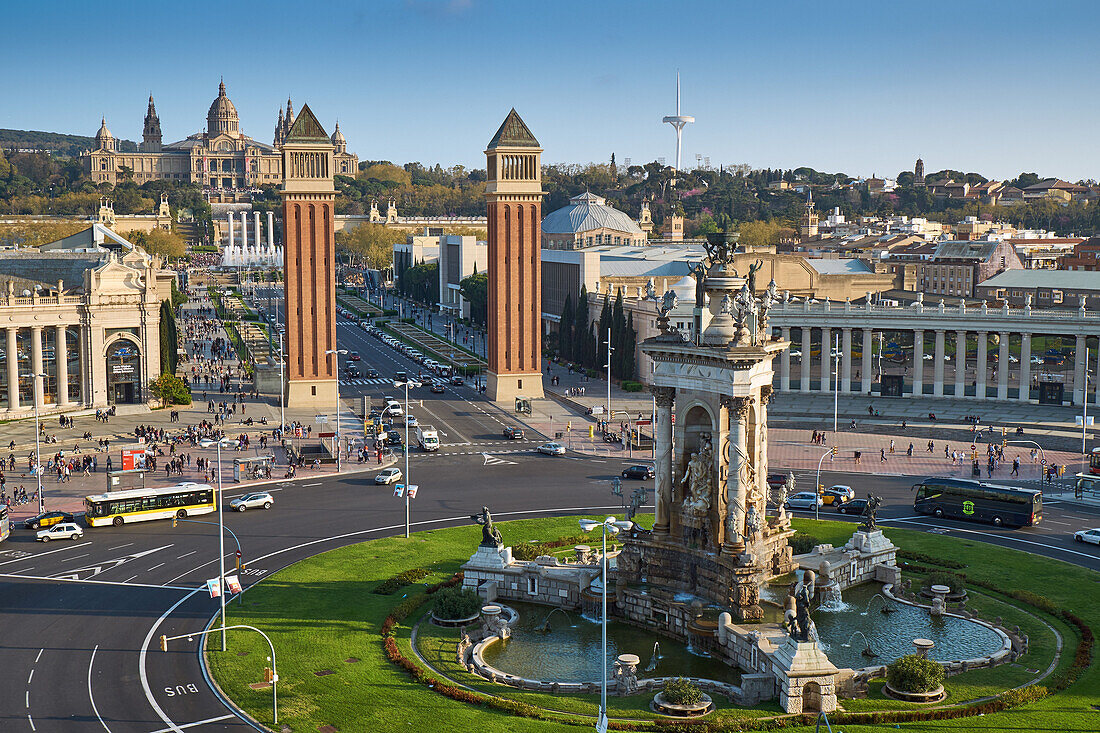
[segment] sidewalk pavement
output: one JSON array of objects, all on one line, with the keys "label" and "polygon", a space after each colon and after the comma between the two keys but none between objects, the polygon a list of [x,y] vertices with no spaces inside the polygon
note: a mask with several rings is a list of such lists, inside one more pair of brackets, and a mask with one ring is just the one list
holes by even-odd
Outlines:
[{"label": "sidewalk pavement", "polygon": [[[42,477],[43,494],[47,510],[82,511],[84,496],[107,492],[106,459],[109,454],[116,469],[121,467],[121,448],[138,442],[134,432],[139,426],[167,430],[170,435],[179,435],[188,427],[215,418],[208,410],[208,400],[231,401],[240,383],[239,377],[234,377],[232,392],[220,393],[217,383],[194,383],[192,405],[152,410],[146,405],[121,405],[107,423],[96,421],[94,408],[65,413],[75,421],[72,428],[60,428],[56,414],[42,422],[50,442],[41,441],[40,454],[43,465],[60,450],[66,458],[91,453],[98,463],[97,470],[86,476],[77,470],[64,482],[59,484],[55,473],[48,471]],[[37,487],[37,480],[28,468],[28,457],[35,451],[35,420],[31,418],[0,424],[0,456],[15,455],[17,469],[5,472],[7,495],[22,486],[32,497]],[[236,414],[219,426],[230,437],[249,436],[250,447],[245,456],[260,455],[259,436],[269,436],[281,421],[278,397],[244,398]],[[204,457],[216,466],[217,448],[194,447],[184,444],[172,455],[166,445],[157,470],[146,473],[146,486],[170,486],[185,481],[203,482],[203,472],[196,468],[196,458]],[[372,471],[392,464],[395,459],[382,463],[358,463],[354,456],[363,439],[363,422],[356,415],[351,401],[342,400],[340,417],[342,444],[352,446],[351,459],[344,462],[344,472]],[[276,457],[272,480],[232,482],[232,459],[242,457],[243,450],[222,449],[223,488],[246,488],[282,480],[287,466],[285,452],[270,443],[266,454],[274,453]],[[329,426],[315,423],[315,413],[310,410],[285,410],[287,424],[298,422],[319,432]],[[166,476],[162,467],[170,457],[191,454],[191,460],[181,475]],[[33,500],[11,507],[10,519],[18,521],[38,513],[38,502]],[[184,306],[181,316],[182,333],[186,333],[186,319],[201,307],[212,307],[206,300],[197,300]],[[335,475],[335,465],[324,465],[319,469],[301,468],[298,475]],[[180,365],[180,373],[190,377],[190,369],[196,362],[190,360]],[[110,440],[110,452],[100,451],[98,442],[102,437]],[[193,340],[184,337],[189,359],[193,359]],[[202,339],[204,351],[208,354],[210,339]],[[91,442],[81,437],[86,431],[92,434]],[[13,440],[16,449],[2,452]],[[179,413],[178,422],[172,422],[172,411]],[[214,336],[227,337],[220,327]],[[250,427],[242,422],[249,418],[254,420]]]}]

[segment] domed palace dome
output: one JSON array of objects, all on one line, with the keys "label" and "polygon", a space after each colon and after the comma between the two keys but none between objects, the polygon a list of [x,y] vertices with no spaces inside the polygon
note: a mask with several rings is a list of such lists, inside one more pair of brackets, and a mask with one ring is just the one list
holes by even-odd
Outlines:
[{"label": "domed palace dome", "polygon": [[219,95],[212,103],[208,112],[208,126],[207,133],[210,138],[222,134],[227,134],[233,137],[239,137],[239,117],[234,105],[226,95],[226,88],[223,80],[219,86]]},{"label": "domed palace dome", "polygon": [[339,122],[337,122],[333,133],[331,137],[331,142],[334,146],[337,153],[346,153],[347,147],[347,141],[339,127]]},{"label": "domed palace dome", "polygon": [[105,124],[105,116],[101,121],[101,126],[95,135],[96,147],[97,150],[113,150],[115,145],[113,136]]}]

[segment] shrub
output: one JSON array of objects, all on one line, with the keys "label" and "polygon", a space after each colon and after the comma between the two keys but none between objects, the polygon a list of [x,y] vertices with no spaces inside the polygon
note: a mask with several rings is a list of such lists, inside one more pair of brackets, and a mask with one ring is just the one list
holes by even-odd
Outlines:
[{"label": "shrub", "polygon": [[622,390],[626,392],[640,392],[643,390],[643,386],[640,382],[632,381],[628,381],[624,380],[621,384]]},{"label": "shrub", "polygon": [[166,405],[191,405],[192,398],[190,389],[181,378],[164,371],[157,379],[150,381],[149,391]]},{"label": "shrub", "polygon": [[388,316],[395,316],[399,315],[399,311],[396,309],[385,309],[381,315]]},{"label": "shrub", "polygon": [[966,563],[945,559],[936,558],[926,554],[902,549],[897,551],[897,557],[904,560],[913,561],[917,563],[924,563],[952,569],[963,569],[968,567]]},{"label": "shrub", "polygon": [[420,581],[428,575],[428,570],[421,567],[417,567],[404,571],[396,576],[398,580],[406,584]]},{"label": "shrub", "polygon": [[959,574],[942,571],[936,571],[929,574],[924,581],[924,588],[929,589],[934,585],[944,585],[950,587],[952,593],[958,593],[963,590],[963,579]]},{"label": "shrub", "polygon": [[476,615],[482,606],[482,600],[476,592],[458,587],[443,588],[435,594],[435,600],[433,608],[433,612],[436,617],[442,619],[461,619]]},{"label": "shrub", "polygon": [[544,554],[541,550],[542,545],[537,543],[524,543],[513,547],[512,550],[513,558],[522,561],[528,561],[535,560],[540,554]]},{"label": "shrub", "polygon": [[586,369],[585,372],[586,376],[590,379],[596,379],[600,377],[600,373],[594,369]]},{"label": "shrub", "polygon": [[942,684],[945,678],[944,669],[939,663],[915,654],[910,654],[899,658],[887,666],[887,681],[891,688],[899,691],[919,693],[930,692]]},{"label": "shrub", "polygon": [[815,536],[801,532],[797,532],[791,538],[789,543],[794,554],[804,554],[809,552],[817,545],[822,544],[819,538]]},{"label": "shrub", "polygon": [[664,698],[669,702],[678,705],[693,705],[702,701],[702,694],[699,688],[692,682],[686,678],[682,677],[669,680],[665,685],[663,691]]},{"label": "shrub", "polygon": [[383,581],[376,586],[372,590],[373,593],[381,595],[388,595],[392,594],[402,586],[402,583],[394,576]]}]

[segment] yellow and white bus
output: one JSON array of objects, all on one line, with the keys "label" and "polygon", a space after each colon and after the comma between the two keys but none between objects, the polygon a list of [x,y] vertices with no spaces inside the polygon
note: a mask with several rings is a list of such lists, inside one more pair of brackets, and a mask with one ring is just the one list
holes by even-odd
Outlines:
[{"label": "yellow and white bus", "polygon": [[10,530],[9,509],[6,504],[0,504],[0,541],[4,540],[9,536]]},{"label": "yellow and white bus", "polygon": [[214,488],[209,485],[186,482],[173,487],[134,489],[87,496],[84,502],[86,523],[92,527],[110,525],[119,526],[123,524],[157,519],[180,518],[213,512],[216,508],[216,496]]}]

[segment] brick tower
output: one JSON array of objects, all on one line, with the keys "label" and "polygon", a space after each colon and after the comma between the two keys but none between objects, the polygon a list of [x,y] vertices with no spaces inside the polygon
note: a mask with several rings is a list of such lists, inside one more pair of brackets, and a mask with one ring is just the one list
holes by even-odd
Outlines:
[{"label": "brick tower", "polygon": [[543,394],[541,363],[541,281],[540,240],[542,187],[540,160],[542,148],[513,108],[486,148],[487,164],[488,270],[488,366],[487,393],[493,401],[511,403],[516,397],[541,398]]},{"label": "brick tower", "polygon": [[284,287],[287,318],[286,343],[286,403],[288,407],[331,409],[337,400],[338,368],[337,355],[325,353],[336,348],[334,223],[333,143],[309,108],[304,105],[285,137],[281,150],[285,182],[280,191],[283,201],[284,245]]}]

